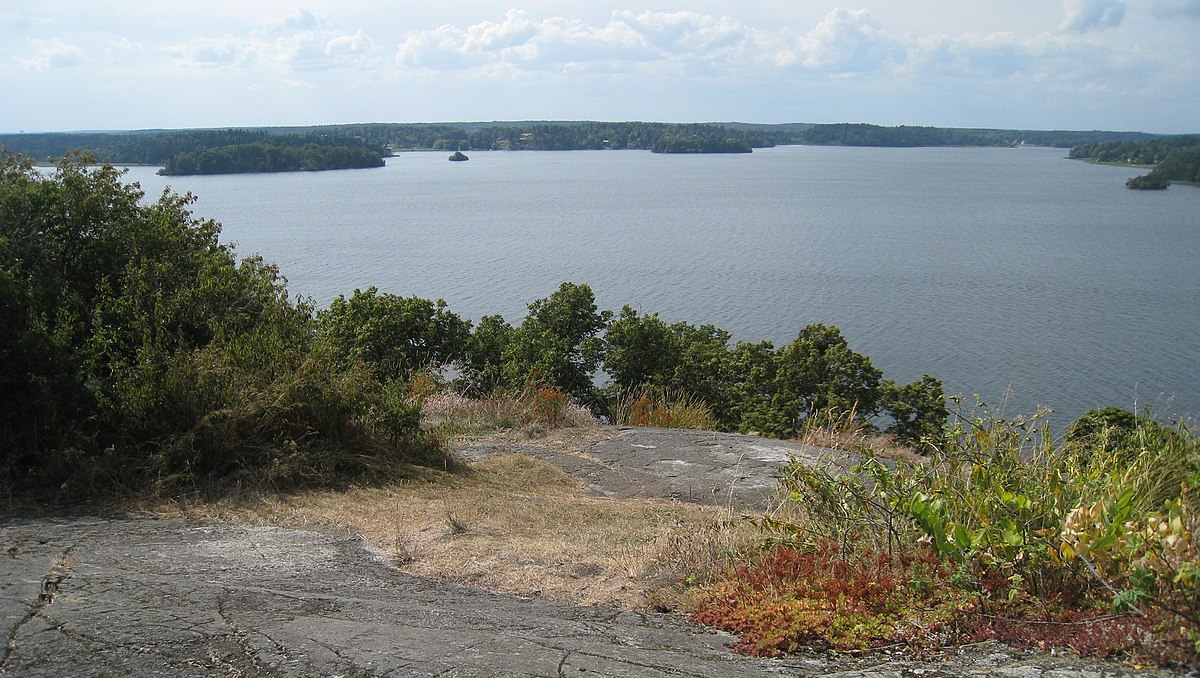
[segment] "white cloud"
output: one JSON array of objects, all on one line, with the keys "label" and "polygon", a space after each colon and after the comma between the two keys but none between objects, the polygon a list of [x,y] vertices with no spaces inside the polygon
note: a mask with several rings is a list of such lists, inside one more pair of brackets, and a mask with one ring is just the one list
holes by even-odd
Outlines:
[{"label": "white cloud", "polygon": [[277,22],[243,36],[227,35],[217,38],[200,38],[169,47],[167,53],[181,63],[217,67],[273,65],[301,71],[319,70],[341,66],[371,66],[375,64],[376,45],[361,27],[353,34],[334,28],[326,19],[308,10],[302,10]]},{"label": "white cloud", "polygon": [[75,46],[64,43],[56,39],[47,40],[31,39],[30,44],[32,48],[29,56],[19,57],[15,60],[28,70],[41,70],[71,68],[81,65],[83,56],[82,50]]},{"label": "white cloud", "polygon": [[186,43],[168,48],[168,53],[177,60],[204,66],[232,66],[246,63],[250,54],[249,44],[246,40],[230,35],[217,38],[199,38]]},{"label": "white cloud", "polygon": [[1119,26],[1124,20],[1126,8],[1123,0],[1064,0],[1064,19],[1061,25],[1062,30],[1079,33],[1115,27]]},{"label": "white cloud", "polygon": [[875,70],[903,55],[899,40],[885,31],[880,23],[866,10],[850,10],[838,8],[831,12],[814,28],[806,34],[798,51],[801,63],[807,68],[837,72],[861,72]]},{"label": "white cloud", "polygon": [[328,28],[328,22],[323,18],[307,9],[301,9],[296,12],[286,17],[281,21],[277,23],[278,28],[284,32],[301,31],[309,31]]},{"label": "white cloud", "polygon": [[906,70],[972,80],[993,81],[1004,79],[1031,69],[1034,61],[1029,44],[1021,41],[1012,33],[999,32],[984,37],[971,34],[953,37],[942,35],[927,36],[918,39],[908,52]]},{"label": "white cloud", "polygon": [[[510,10],[501,20],[480,22],[463,27],[448,25],[407,34],[397,47],[396,62],[403,70],[458,71],[479,78],[510,78],[547,71],[565,75],[618,74],[640,78],[704,77],[732,74],[734,78],[814,82],[856,75],[879,84],[900,79],[931,86],[966,82],[995,83],[1007,80],[1054,83],[1057,88],[1096,87],[1107,79],[1142,77],[1148,72],[1146,55],[1135,47],[1100,45],[1089,38],[1063,33],[1020,37],[1014,33],[909,36],[892,33],[870,11],[837,8],[804,34],[787,27],[767,30],[751,27],[733,18],[688,12],[613,12],[606,23],[597,25],[560,16],[537,20],[521,10]],[[1113,0],[1068,0],[1076,27],[1114,25],[1123,15],[1123,5]]]},{"label": "white cloud", "polygon": [[649,64],[655,64],[669,72],[721,69],[732,64],[749,64],[757,59],[772,37],[726,16],[714,16],[690,12],[635,12],[627,10],[613,12],[606,23],[599,26],[559,16],[534,21],[527,13],[511,9],[501,22],[486,21],[463,28],[447,25],[435,29],[408,33],[398,47],[395,61],[402,66],[432,69],[483,67],[506,64],[525,69],[549,69],[573,73],[593,71],[644,71]]},{"label": "white cloud", "polygon": [[490,51],[507,49],[525,44],[537,34],[538,30],[536,25],[525,12],[516,9],[512,9],[507,12],[504,20],[499,23],[484,21],[470,26],[466,33],[463,49],[467,51]]},{"label": "white cloud", "polygon": [[[1018,11],[980,3],[950,7],[946,0],[917,0],[912,3],[771,2],[657,4],[691,11],[645,11],[646,5],[534,2],[506,12],[484,3],[358,3],[212,0],[205,8],[147,5],[136,23],[91,0],[15,0],[0,7],[0,71],[10,87],[51,102],[66,90],[88,99],[88,107],[59,107],[82,121],[67,126],[91,128],[121,102],[178,100],[204,91],[206,100],[223,101],[225,91],[258,92],[244,98],[245,115],[260,120],[267,109],[316,116],[317,102],[348,121],[362,117],[418,119],[463,116],[461,92],[472,91],[471,108],[481,117],[612,116],[672,119],[864,119],[889,115],[892,123],[936,124],[954,121],[1001,126],[1008,118],[1131,128],[1193,131],[1200,75],[1193,29],[1200,17],[1200,0],[1080,0],[1027,3]],[[12,128],[48,125],[37,116],[0,107],[0,124]],[[205,115],[220,122],[231,118],[228,106],[195,107],[189,125]],[[166,117],[151,126],[174,124]]]},{"label": "white cloud", "polygon": [[373,41],[366,35],[362,29],[358,29],[354,36],[342,35],[333,38],[326,43],[325,52],[327,56],[339,57],[371,53],[375,47]]}]

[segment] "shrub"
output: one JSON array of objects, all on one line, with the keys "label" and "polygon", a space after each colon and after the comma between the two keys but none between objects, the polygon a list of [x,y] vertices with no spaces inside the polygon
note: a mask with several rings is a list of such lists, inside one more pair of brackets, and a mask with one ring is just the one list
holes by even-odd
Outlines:
[{"label": "shrub", "polygon": [[0,410],[0,465],[15,489],[79,494],[160,487],[169,490],[249,477],[281,484],[317,482],[376,473],[407,461],[449,463],[418,434],[416,411],[353,360],[340,364],[317,343],[311,307],[291,301],[276,269],[255,257],[238,259],[231,248],[218,242],[219,224],[193,217],[188,208],[193,198],[165,192],[155,203],[143,204],[139,187],[121,183],[121,172],[109,166],[89,167],[85,158],[65,158],[53,173],[38,172],[27,159],[5,155],[0,161],[0,282],[4,319],[0,335],[0,387],[7,393]]},{"label": "shrub", "polygon": [[860,650],[903,644],[914,650],[928,649],[958,635],[955,626],[963,611],[974,607],[970,598],[950,585],[955,568],[926,550],[894,555],[869,548],[848,557],[842,555],[840,545],[822,541],[809,550],[774,548],[753,564],[739,567],[729,578],[714,585],[700,598],[694,620],[735,632],[741,637],[735,649],[756,655],[772,656],[795,651],[803,646],[840,650]]},{"label": "shrub", "polygon": [[440,299],[435,302],[417,297],[403,297],[379,292],[374,286],[364,291],[357,289],[349,299],[339,296],[333,300],[329,308],[316,314],[321,336],[329,342],[339,362],[344,365],[361,359],[380,380],[402,379],[420,370],[459,362],[465,357],[471,324],[447,309],[445,302]]}]

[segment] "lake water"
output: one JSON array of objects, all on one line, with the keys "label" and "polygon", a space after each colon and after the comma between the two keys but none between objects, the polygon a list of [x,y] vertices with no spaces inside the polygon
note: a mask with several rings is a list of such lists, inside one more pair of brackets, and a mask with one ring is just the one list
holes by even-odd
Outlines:
[{"label": "lake water", "polygon": [[472,319],[495,312],[518,324],[528,302],[553,292],[563,280],[590,284],[602,308],[634,307],[673,320],[716,324],[742,339],[787,343],[808,322],[838,325],[856,351],[866,354],[891,379],[908,382],[928,372],[943,379],[948,393],[977,394],[1011,416],[1049,405],[1060,425],[1093,406],[1152,407],[1159,415],[1200,415],[1200,188],[1179,185],[1166,191],[1128,191],[1122,183],[1139,171],[1068,161],[1062,149],[778,147],[744,155],[659,155],[637,151],[472,153],[470,163],[447,163],[445,153],[408,153],[389,159],[386,168],[336,172],[165,178],[142,166],[129,173],[153,197],[166,183],[199,196],[195,212],[223,223],[225,240],[278,263],[292,290],[326,306],[333,297],[372,285],[396,294],[446,299],[452,310]]}]

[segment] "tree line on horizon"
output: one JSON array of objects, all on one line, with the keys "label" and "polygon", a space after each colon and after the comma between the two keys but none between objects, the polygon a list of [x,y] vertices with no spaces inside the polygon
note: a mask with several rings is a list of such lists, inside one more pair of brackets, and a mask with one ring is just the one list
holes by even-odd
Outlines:
[{"label": "tree line on horizon", "polygon": [[932,146],[1004,146],[1027,145],[1069,147],[1106,142],[1151,140],[1155,136],[1137,132],[1000,130],[903,126],[889,127],[867,124],[747,124],[562,121],[514,123],[373,123],[284,128],[260,128],[189,130],[152,130],[111,132],[0,134],[0,147],[44,161],[84,150],[102,163],[164,165],[183,154],[195,156],[206,151],[259,144],[289,147],[312,144],[379,153],[408,150],[573,150],[638,149],[665,152],[724,152],[789,144],[901,147]]}]

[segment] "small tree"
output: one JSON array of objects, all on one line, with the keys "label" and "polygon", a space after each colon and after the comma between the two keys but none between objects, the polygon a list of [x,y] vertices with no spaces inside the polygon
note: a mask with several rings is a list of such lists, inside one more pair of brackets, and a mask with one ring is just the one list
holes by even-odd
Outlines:
[{"label": "small tree", "polygon": [[609,324],[605,335],[606,349],[604,360],[605,369],[620,388],[631,389],[644,385],[665,386],[674,374],[680,359],[673,329],[661,320],[657,313],[640,317],[637,311],[626,305]]},{"label": "small tree", "polygon": [[906,385],[899,385],[891,381],[883,382],[882,407],[895,422],[885,430],[906,444],[917,446],[923,441],[929,441],[941,438],[948,414],[945,396],[940,379],[926,374],[921,379]]},{"label": "small tree", "polygon": [[853,411],[860,420],[868,420],[879,411],[882,372],[874,367],[867,357],[852,351],[838,328],[821,324],[811,324],[802,329],[797,338],[779,352],[769,432],[780,437],[796,435],[810,416],[821,414],[841,416]]},{"label": "small tree", "polygon": [[482,318],[471,334],[468,344],[462,380],[470,391],[480,395],[491,393],[504,384],[504,353],[512,339],[514,328],[499,315],[490,315]]},{"label": "small tree", "polygon": [[592,291],[588,285],[565,282],[550,297],[536,300],[528,305],[529,313],[503,350],[503,369],[505,380],[510,386],[517,386],[534,375],[583,402],[591,402],[594,398],[593,374],[602,362],[604,343],[598,335],[612,315],[609,311],[598,312]]},{"label": "small tree", "polygon": [[698,327],[682,322],[671,325],[678,353],[678,361],[671,379],[670,386],[698,398],[709,406],[719,427],[729,429],[737,427],[731,415],[733,407],[731,388],[736,375],[731,371],[729,344],[732,334],[709,323]]},{"label": "small tree", "polygon": [[768,432],[773,428],[770,423],[772,402],[774,398],[776,376],[778,365],[775,349],[771,342],[764,341],[755,343],[739,342],[730,354],[730,371],[733,381],[728,394],[730,408],[724,419],[718,418],[726,427],[747,433],[754,432]]},{"label": "small tree", "polygon": [[380,294],[374,286],[364,291],[356,289],[349,299],[339,295],[326,310],[317,314],[322,336],[332,345],[335,356],[344,364],[360,359],[368,365],[377,378],[387,380],[402,378],[419,369],[458,362],[465,359],[471,324],[449,310],[443,300],[432,301],[414,296],[402,297],[387,293]]}]

